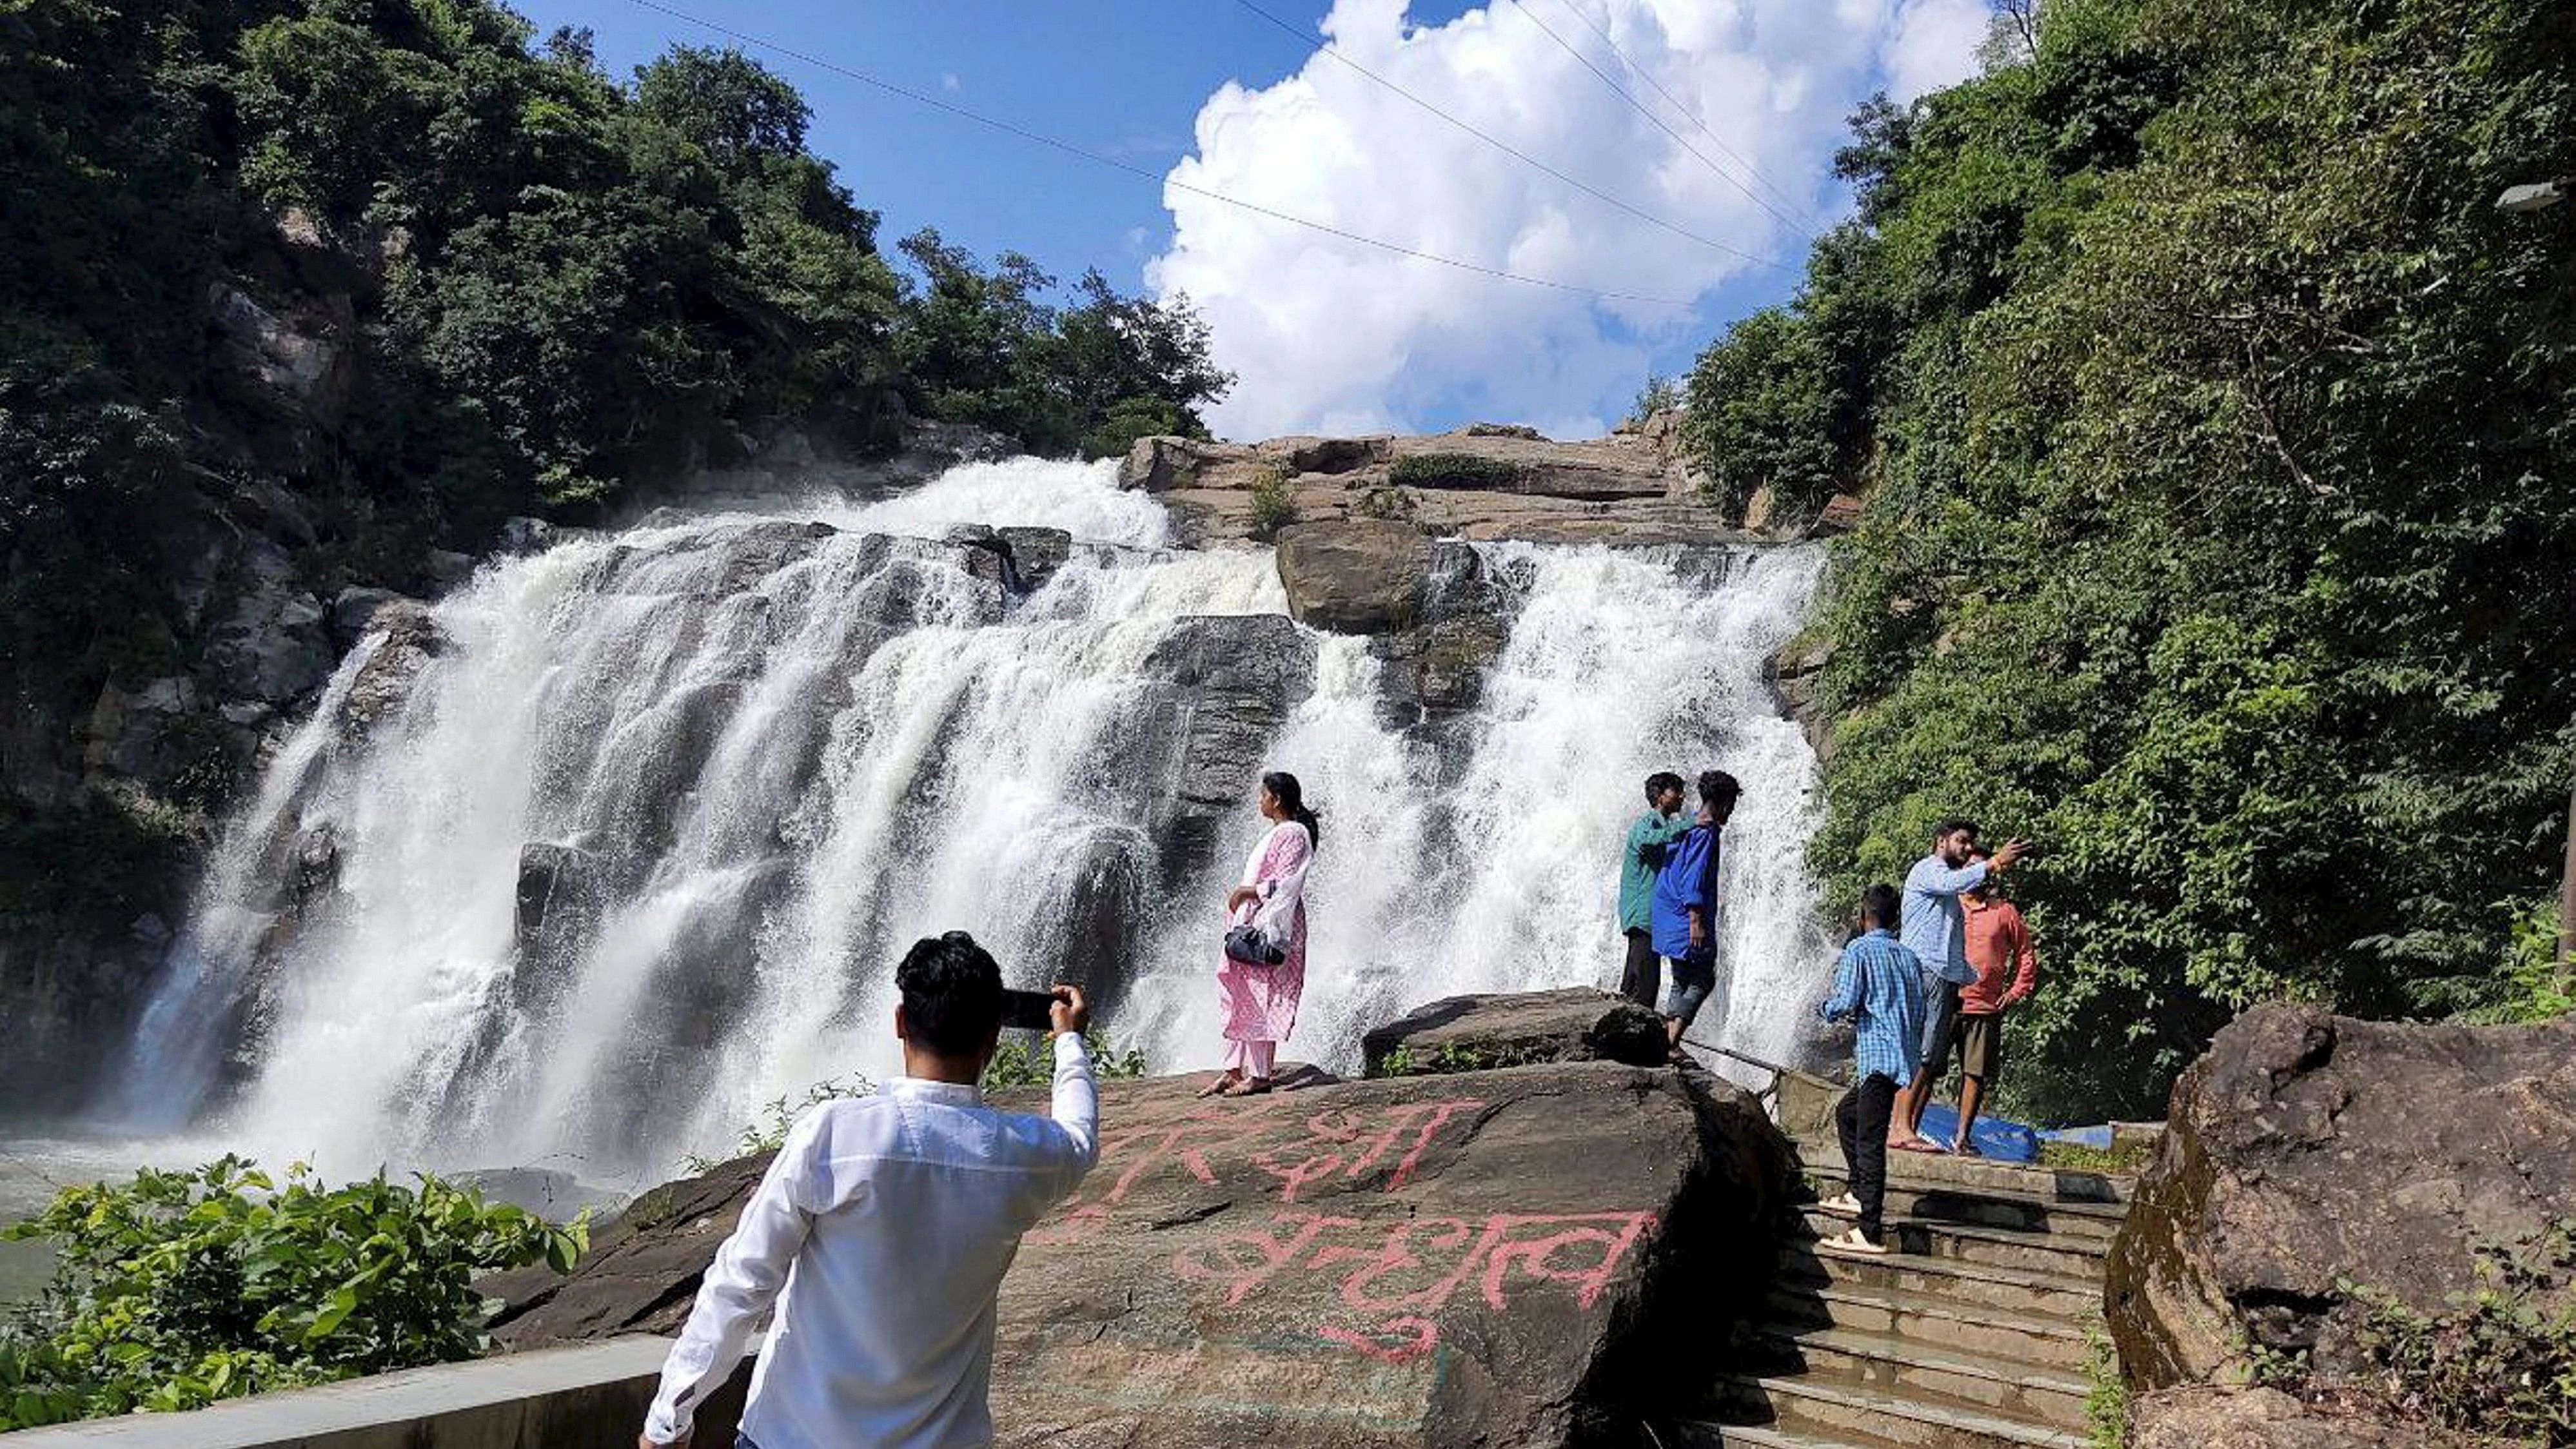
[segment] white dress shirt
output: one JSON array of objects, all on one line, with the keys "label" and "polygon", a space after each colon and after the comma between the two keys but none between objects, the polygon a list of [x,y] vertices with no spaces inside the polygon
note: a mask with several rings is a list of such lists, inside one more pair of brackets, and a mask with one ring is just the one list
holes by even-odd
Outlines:
[{"label": "white dress shirt", "polygon": [[976,1086],[897,1078],[875,1097],[822,1104],[796,1122],[733,1232],[717,1251],[666,1367],[643,1431],[655,1443],[671,1443],[688,1431],[697,1406],[731,1374],[761,1313],[777,1302],[772,1328],[754,1371],[741,1430],[763,1449],[965,1449],[993,1439],[987,1399],[998,1287],[1025,1231],[1075,1188],[1097,1154],[1097,1095],[1087,1051],[1077,1035],[1055,1037],[1052,1118],[1009,1114],[986,1107]]}]

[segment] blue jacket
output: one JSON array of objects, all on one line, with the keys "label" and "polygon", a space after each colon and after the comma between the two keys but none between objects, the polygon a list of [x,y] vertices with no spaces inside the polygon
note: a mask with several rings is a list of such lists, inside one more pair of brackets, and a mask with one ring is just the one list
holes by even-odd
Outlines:
[{"label": "blue jacket", "polygon": [[1696,824],[1666,851],[1651,902],[1651,942],[1658,955],[1670,958],[1693,957],[1689,937],[1689,910],[1698,908],[1710,919],[1707,942],[1696,955],[1704,957],[1714,952],[1717,878],[1722,853],[1720,839],[1722,824]]},{"label": "blue jacket", "polygon": [[1619,922],[1622,932],[1651,929],[1651,901],[1661,865],[1670,844],[1691,828],[1691,821],[1683,816],[1666,817],[1650,810],[1631,826],[1623,849],[1619,901]]}]

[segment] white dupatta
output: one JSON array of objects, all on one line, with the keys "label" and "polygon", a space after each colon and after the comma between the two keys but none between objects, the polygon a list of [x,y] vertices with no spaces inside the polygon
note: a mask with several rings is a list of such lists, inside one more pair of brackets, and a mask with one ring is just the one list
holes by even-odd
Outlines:
[{"label": "white dupatta", "polygon": [[[1291,941],[1302,905],[1302,888],[1312,860],[1312,838],[1301,823],[1293,820],[1277,822],[1255,845],[1246,862],[1240,884],[1255,891],[1262,898],[1257,908],[1237,912],[1236,924],[1254,924],[1265,938],[1285,949]],[[1280,831],[1293,831],[1306,840],[1306,857],[1287,873],[1267,881],[1260,878],[1261,869]]]}]

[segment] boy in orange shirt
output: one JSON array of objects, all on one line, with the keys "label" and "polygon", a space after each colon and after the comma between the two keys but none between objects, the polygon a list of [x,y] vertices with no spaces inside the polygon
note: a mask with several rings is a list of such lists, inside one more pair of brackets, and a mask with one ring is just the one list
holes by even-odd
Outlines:
[{"label": "boy in orange shirt", "polygon": [[1960,988],[1958,1013],[1941,1051],[1932,1058],[1932,1069],[1939,1072],[1955,1050],[1963,1073],[1957,1136],[1949,1148],[1956,1154],[1977,1155],[1970,1135],[1984,1096],[1993,1085],[2001,1062],[2003,1014],[2033,993],[2038,965],[2029,932],[2017,907],[1994,893],[1994,877],[1961,895],[1966,957],[1978,978]]}]

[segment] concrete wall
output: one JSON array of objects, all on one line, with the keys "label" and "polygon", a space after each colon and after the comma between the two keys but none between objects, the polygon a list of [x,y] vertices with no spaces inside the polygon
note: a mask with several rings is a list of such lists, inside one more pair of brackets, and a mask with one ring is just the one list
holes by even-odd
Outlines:
[{"label": "concrete wall", "polygon": [[[633,1449],[670,1343],[668,1339],[639,1336],[395,1373],[316,1388],[260,1395],[186,1413],[140,1414],[10,1434],[8,1449]],[[711,1398],[697,1416],[693,1449],[730,1449],[751,1360],[747,1358],[731,1384]]]}]

